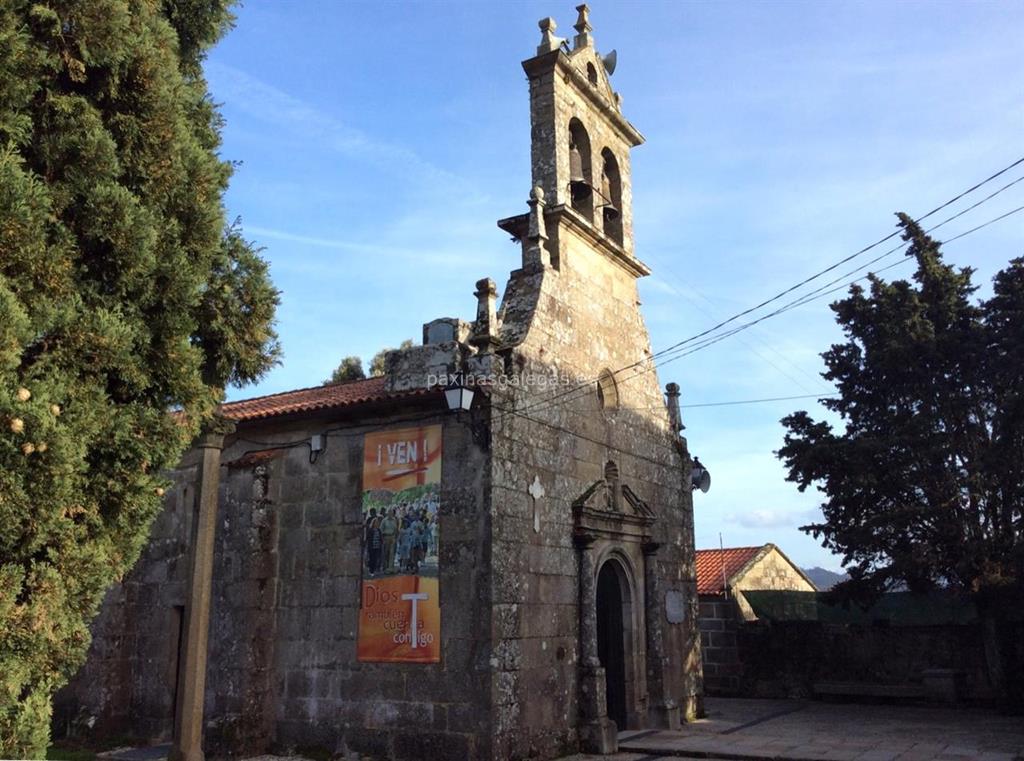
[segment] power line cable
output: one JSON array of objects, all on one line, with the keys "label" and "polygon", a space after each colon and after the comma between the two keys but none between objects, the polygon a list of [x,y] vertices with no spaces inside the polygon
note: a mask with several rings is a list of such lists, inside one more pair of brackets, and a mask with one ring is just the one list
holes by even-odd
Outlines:
[{"label": "power line cable", "polygon": [[[862,270],[867,268],[892,254],[908,247],[909,242],[902,242],[897,246],[893,247],[881,255],[870,260],[849,271],[843,275],[807,293],[803,298],[821,293],[836,283],[840,282]],[[1023,176],[1005,185],[985,198],[971,206],[949,217],[926,230],[925,234],[929,234],[970,211],[1024,180]],[[1003,216],[985,222],[982,227],[1000,220]],[[946,241],[940,241],[940,245],[951,242],[958,238],[952,238]],[[1004,215],[1005,217],[1020,210],[1016,209]]]},{"label": "power line cable", "polygon": [[694,404],[680,405],[680,409],[686,409],[727,406],[742,405],[773,402],[795,400],[799,399],[831,397],[839,395],[838,392],[832,392],[820,394],[809,394],[789,396],[765,398],[716,402],[700,403]]},{"label": "power line cable", "polygon": [[[843,258],[822,270],[754,306],[740,312],[697,334],[613,372],[613,377],[619,373],[646,364],[659,357],[671,353],[684,346],[708,335],[730,323],[775,301],[887,241],[902,233],[898,229],[888,235],[850,255]],[[920,222],[947,207],[1024,162],[1024,156],[917,218],[914,222]],[[547,400],[540,400],[524,408],[526,410],[548,405],[567,395],[577,392],[579,388],[562,391]],[[580,387],[588,387],[600,378],[595,378],[580,384]],[[970,208],[975,208],[989,199],[984,199]],[[991,195],[996,195],[1006,189],[1005,187]],[[757,324],[757,320],[749,324]]]},{"label": "power line cable", "polygon": [[[880,273],[914,260],[908,259],[902,259],[891,264],[834,288],[822,292],[822,289],[844,278],[839,278],[826,285],[787,304],[772,312],[757,319],[714,337],[698,345],[660,362],[657,366],[662,366],[727,338],[757,323],[838,291],[842,290],[871,275]],[[1023,205],[950,238],[942,243],[947,244],[964,237],[1019,212],[1024,210]],[[883,258],[890,252],[872,261]]]},{"label": "power line cable", "polygon": [[[750,351],[797,385],[806,392],[813,390],[773,361],[761,351],[765,349],[773,354],[779,359],[810,379],[815,384],[820,383],[820,377],[812,374],[774,347],[771,342],[765,341],[759,348],[744,339],[739,339],[740,343]],[[675,293],[688,301],[696,309],[713,322],[722,319],[720,314],[712,312],[700,304],[686,291],[691,291],[714,308],[714,302],[697,288],[691,284],[684,284],[682,279],[666,261],[662,260],[658,270],[673,280],[675,284],[665,281],[665,286]]]},{"label": "power line cable", "polygon": [[[705,338],[694,345],[686,345],[693,342],[694,336],[648,358],[619,369],[613,375],[632,369],[636,370],[626,381],[701,350],[763,321],[852,285],[868,276],[860,277],[830,290],[822,291],[852,273],[847,274],[798,298],[767,314],[717,335],[708,336],[706,331],[699,335]],[[551,399],[542,401],[525,407],[522,411],[550,406],[560,399],[565,399],[560,404],[568,403],[583,393],[589,393],[591,383],[586,383],[557,395]],[[1023,205],[978,225],[941,243],[947,244],[973,233],[1023,210]],[[903,259],[874,272],[877,274],[910,261],[909,259]],[[902,244],[868,263],[869,265],[906,246]],[[961,215],[958,214],[928,229],[932,230]],[[853,272],[863,268],[858,266]],[[1005,187],[1014,185],[1016,181]],[[659,356],[661,361],[655,361]]]},{"label": "power line cable", "polygon": [[[864,279],[866,275],[824,293],[812,293],[791,302],[775,311],[730,330],[724,334],[710,337],[698,345],[658,363],[653,363],[641,372],[647,372],[705,348],[767,319]],[[629,456],[639,458],[663,467],[665,463],[568,429],[562,426],[525,415],[523,411],[495,404],[492,406],[503,414],[508,414],[562,432]],[[363,435],[390,427],[396,422],[418,422],[438,417],[439,413],[432,410],[423,413],[390,420],[386,423],[372,426],[357,423],[350,425],[327,428],[323,432],[325,439],[334,435]],[[684,409],[738,405],[837,396],[835,392],[792,396],[681,405]],[[246,443],[265,448],[247,451],[241,456],[257,452],[287,449],[310,444],[310,437],[285,442],[264,442],[238,437],[232,443]],[[961,233],[943,242],[947,243],[960,239],[1024,210],[1023,205]],[[875,274],[906,263],[911,260],[903,259],[878,270]],[[677,450],[665,445],[656,445],[677,455]],[[930,231],[961,215],[957,214],[930,229]],[[351,429],[360,429],[357,433]],[[891,251],[881,256],[887,256]]]},{"label": "power line cable", "polygon": [[[816,279],[889,240],[901,234],[901,230],[897,229],[888,235],[850,255],[843,258],[822,270],[754,306],[740,312],[728,318],[717,325],[698,334],[691,338],[699,338],[779,299]],[[962,192],[953,198],[914,220],[917,224],[956,202],[975,190],[1020,164],[1024,162],[1024,156],[1008,166]],[[654,357],[669,352],[674,348],[692,339],[685,339],[684,341],[655,353]],[[992,196],[1006,189],[1005,187]],[[1011,183],[1007,188],[1017,183]]]},{"label": "power line cable", "polygon": [[[680,405],[680,409],[741,405],[811,398],[821,399],[821,398],[837,396],[839,392],[821,392],[823,393],[765,398],[688,404]],[[652,406],[622,406],[615,408],[616,410],[643,411],[654,409],[664,409],[666,405],[662,404]]]}]

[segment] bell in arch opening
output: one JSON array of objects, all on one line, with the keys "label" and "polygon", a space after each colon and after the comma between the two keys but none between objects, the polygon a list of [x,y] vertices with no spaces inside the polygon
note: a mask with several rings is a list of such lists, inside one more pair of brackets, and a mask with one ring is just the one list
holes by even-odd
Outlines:
[{"label": "bell in arch opening", "polygon": [[593,184],[591,164],[591,149],[589,137],[581,122],[574,117],[569,124],[569,189],[571,205],[578,212],[591,221],[593,217]]}]

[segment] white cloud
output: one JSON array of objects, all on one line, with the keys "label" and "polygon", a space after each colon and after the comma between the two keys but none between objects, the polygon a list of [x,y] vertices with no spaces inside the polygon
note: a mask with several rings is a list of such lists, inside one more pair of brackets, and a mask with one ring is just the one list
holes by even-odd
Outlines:
[{"label": "white cloud", "polygon": [[234,67],[215,61],[208,61],[204,69],[211,82],[211,90],[232,107],[239,109],[251,117],[286,130],[291,136],[313,141],[318,148],[326,148],[356,159],[363,160],[410,180],[414,179],[437,188],[439,186],[466,193],[470,187],[465,179],[426,160],[406,146],[371,136],[332,117],[279,89]]},{"label": "white cloud", "polygon": [[754,509],[746,512],[732,513],[725,514],[725,522],[737,524],[746,528],[756,529],[771,528],[797,528],[820,517],[820,512],[816,510],[802,510],[796,511],[788,510]]},{"label": "white cloud", "polygon": [[[354,241],[338,238],[327,238],[303,235],[282,230],[257,226],[246,226],[244,230],[257,238],[267,238],[285,241],[307,246],[340,250],[362,255],[384,256],[392,258],[413,259],[421,263],[451,266],[466,266],[479,261],[479,257],[468,251],[442,250],[431,248],[404,247]],[[291,270],[314,272],[320,271],[324,263],[315,261],[309,262],[282,261],[277,264]],[[351,268],[351,263],[343,264],[347,268]]]}]

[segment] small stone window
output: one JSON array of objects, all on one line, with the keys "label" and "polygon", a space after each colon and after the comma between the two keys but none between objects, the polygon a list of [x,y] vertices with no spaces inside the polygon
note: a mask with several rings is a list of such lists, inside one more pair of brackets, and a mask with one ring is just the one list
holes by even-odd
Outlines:
[{"label": "small stone window", "polygon": [[597,70],[593,63],[587,62],[587,77],[589,81],[592,85],[597,85],[598,80]]},{"label": "small stone window", "polygon": [[597,394],[600,405],[602,409],[610,410],[617,409],[619,405],[619,398],[617,389],[617,385],[612,372],[606,369],[601,372],[597,382]]}]

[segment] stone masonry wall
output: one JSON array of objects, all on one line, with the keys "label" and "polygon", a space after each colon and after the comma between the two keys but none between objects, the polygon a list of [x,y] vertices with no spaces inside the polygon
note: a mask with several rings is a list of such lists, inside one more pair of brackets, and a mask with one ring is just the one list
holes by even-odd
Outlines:
[{"label": "stone masonry wall", "polygon": [[[488,758],[489,696],[485,681],[474,675],[486,673],[490,627],[487,561],[486,458],[463,425],[445,425],[440,528],[440,573],[442,652],[440,664],[358,663],[356,655],[360,570],[362,437],[358,431],[330,439],[327,450],[312,467],[304,450],[296,450],[283,459],[280,488],[281,538],[279,549],[279,601],[274,662],[277,684],[276,727],[278,745],[296,747],[308,745],[391,758]],[[309,477],[317,469],[324,478]]]},{"label": "stone masonry wall", "polygon": [[85,739],[170,740],[173,721],[178,649],[188,573],[188,556],[196,506],[196,470],[192,458],[185,458],[165,499],[165,508],[151,527],[151,538],[137,564],[121,583],[111,588],[92,627],[92,642],[85,664],[71,682],[55,696],[53,729],[55,737],[72,736]]},{"label": "stone masonry wall", "polygon": [[728,595],[701,595],[700,601],[701,652],[706,693],[713,695],[743,695],[743,668],[737,640],[738,627],[745,621],[756,620],[754,613],[742,592],[746,590],[778,590],[815,591],[814,587],[776,547],[768,546],[767,550],[756,559],[742,575],[731,579]]},{"label": "stone masonry wall", "polygon": [[740,619],[736,599],[722,595],[701,595],[699,619],[705,693],[709,695],[740,695],[740,678],[742,669],[737,646],[737,631]]},{"label": "stone masonry wall", "polygon": [[[214,555],[215,592],[211,607],[206,695],[206,749],[208,753],[233,755],[262,752],[274,739],[273,710],[275,679],[273,664],[275,644],[280,496],[279,483],[269,475],[277,472],[276,460],[268,460],[265,465],[224,465],[221,472],[220,496]],[[263,492],[264,484],[272,486],[274,498]],[[267,475],[260,476],[253,472],[257,466]],[[229,451],[226,463],[237,458]]]},{"label": "stone masonry wall", "polygon": [[[988,703],[997,697],[988,675],[982,636],[978,624],[918,626],[860,626],[822,623],[817,621],[758,621],[741,624],[737,633],[743,666],[740,676],[740,691],[748,697],[813,697],[818,682],[842,682],[863,685],[922,685],[929,669],[948,669],[957,675],[958,697],[964,701]],[[1024,636],[1024,621],[1016,624],[1016,637]]]},{"label": "stone masonry wall", "polygon": [[[327,450],[312,464],[306,445],[275,449],[269,445],[299,442],[332,426],[327,420],[251,425],[230,438],[224,453],[217,527],[205,713],[205,747],[210,754],[258,754],[274,747],[315,747],[329,752],[354,751],[380,758],[490,759],[490,690],[486,678],[490,648],[489,534],[487,457],[462,423],[445,424],[440,533],[442,659],[440,664],[357,663],[355,654],[360,599],[362,434],[389,422],[385,417],[329,434]],[[93,628],[94,640],[87,665],[58,698],[56,729],[72,729],[86,739],[117,736],[146,741],[167,741],[172,731],[178,633],[186,586],[196,472],[188,459],[178,472],[144,555],[125,583],[111,592]],[[401,414],[390,425],[403,427]],[[254,463],[251,450],[263,450]]]},{"label": "stone masonry wall", "polygon": [[[692,534],[692,502],[687,483],[689,463],[673,447],[663,398],[655,372],[621,376],[618,385],[619,408],[601,409],[594,381],[602,370],[629,366],[649,353],[647,333],[639,313],[634,277],[563,228],[558,237],[560,269],[547,268],[542,274],[514,273],[508,291],[536,303],[528,328],[510,323],[511,310],[504,310],[505,331],[526,337],[507,357],[507,370],[528,375],[568,375],[578,393],[548,406],[543,401],[567,388],[522,387],[507,393],[495,392],[493,416],[493,465],[495,648],[493,691],[496,717],[496,758],[548,757],[573,748],[579,724],[579,554],[572,542],[572,502],[603,475],[607,462],[615,461],[622,478],[657,514],[653,534],[662,547],[651,560],[661,588],[656,599],[637,599],[634,636],[638,646],[638,704],[630,707],[634,714],[666,699],[685,713],[695,710],[700,676]],[[661,663],[646,663],[648,644],[644,608],[652,605],[664,622],[665,594],[672,591],[689,601],[686,622],[661,626],[664,655]],[[535,502],[527,489],[537,478],[546,494]],[[645,692],[652,685],[646,674],[657,674],[658,701]],[[643,559],[638,560],[636,584],[644,589]],[[535,508],[540,530],[533,529]],[[515,407],[520,415],[503,411]]]}]

